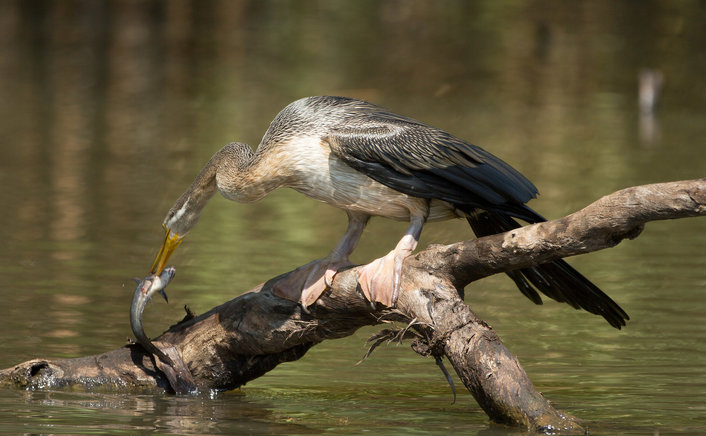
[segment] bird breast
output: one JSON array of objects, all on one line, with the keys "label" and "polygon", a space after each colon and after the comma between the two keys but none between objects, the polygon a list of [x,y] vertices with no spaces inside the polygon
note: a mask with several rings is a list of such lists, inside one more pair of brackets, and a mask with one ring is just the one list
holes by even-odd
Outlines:
[{"label": "bird breast", "polygon": [[378,182],[350,167],[333,154],[327,142],[318,137],[299,137],[277,147],[283,147],[279,154],[283,157],[287,155],[287,160],[279,159],[280,165],[285,162],[291,175],[283,186],[290,187],[310,197],[342,209],[404,221],[409,220],[410,216],[428,216],[428,220],[440,220],[456,217],[455,209],[448,203],[436,200],[428,201],[401,193]]}]

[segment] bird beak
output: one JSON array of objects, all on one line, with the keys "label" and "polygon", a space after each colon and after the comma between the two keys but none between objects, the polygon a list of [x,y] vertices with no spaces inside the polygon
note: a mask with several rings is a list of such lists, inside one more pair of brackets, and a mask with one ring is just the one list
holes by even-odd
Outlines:
[{"label": "bird beak", "polygon": [[159,275],[164,268],[170,256],[179,245],[183,239],[183,236],[171,231],[164,226],[165,234],[165,239],[151,269],[151,273]]}]

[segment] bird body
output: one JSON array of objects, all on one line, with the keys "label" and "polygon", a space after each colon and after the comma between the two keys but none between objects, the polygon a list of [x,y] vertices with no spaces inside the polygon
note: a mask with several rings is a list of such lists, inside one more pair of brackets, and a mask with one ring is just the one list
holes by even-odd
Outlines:
[{"label": "bird body", "polygon": [[[280,187],[288,187],[317,200],[347,211],[385,217],[400,221],[410,221],[410,212],[428,208],[427,201],[395,190],[346,165],[339,157],[332,152],[329,144],[323,138],[308,136],[294,137],[285,143],[279,143],[274,146],[260,146],[255,156],[261,155],[263,149],[267,150],[263,158],[254,158],[253,163],[240,183],[234,185],[231,180],[218,181],[218,189],[227,198],[242,202],[249,202],[258,200],[271,190]],[[428,221],[439,220],[463,216],[454,213],[454,207],[449,203],[439,200],[432,200]],[[234,146],[247,146],[243,144]]]},{"label": "bird body", "polygon": [[[275,288],[283,297],[299,300],[306,306],[317,300],[340,267],[350,264],[348,257],[355,247],[370,216],[378,216],[410,222],[410,228],[388,255],[364,266],[359,278],[362,290],[372,303],[394,305],[399,289],[402,260],[414,250],[425,222],[465,217],[479,237],[520,227],[515,218],[533,223],[545,220],[524,203],[537,196],[537,188],[514,168],[481,148],[457,138],[444,131],[393,113],[373,104],[349,98],[321,96],[298,100],[285,107],[272,121],[256,151],[241,143],[230,143],[214,155],[184,194],[178,199],[165,218],[165,243],[153,266],[153,273],[159,273],[174,248],[195,224],[206,203],[217,190],[226,198],[241,202],[257,201],[275,188],[287,187],[346,211],[349,218],[348,229],[339,243],[326,258],[308,264],[278,283]],[[618,329],[628,318],[624,311],[597,287],[563,261],[507,273],[523,293],[535,303],[542,303],[537,290],[552,298],[603,316]]]},{"label": "bird body", "polygon": [[[417,121],[394,114],[370,103],[348,98],[322,96],[305,98],[294,102],[281,111],[270,125],[255,153],[248,157],[248,165],[237,169],[237,177],[218,177],[218,189],[227,198],[242,202],[257,201],[277,187],[290,187],[310,197],[343,209],[405,221],[409,219],[409,210],[431,207],[426,221],[463,217],[465,213],[457,210],[455,204],[482,207],[516,208],[519,215],[527,215],[523,203],[536,196],[537,190],[526,178],[503,162],[481,149]],[[477,171],[478,183],[472,180],[471,191],[464,185],[454,186],[453,178],[444,179],[434,175],[428,169],[440,171],[459,167]],[[234,155],[247,155],[246,144],[234,143],[226,147],[239,149]],[[415,141],[420,130],[435,143]],[[376,144],[390,145],[380,149],[377,154],[371,151]],[[423,177],[434,179],[425,187]],[[383,159],[385,168],[373,166]],[[420,202],[420,198],[430,200],[431,204]],[[487,167],[492,171],[490,175],[483,174]],[[445,195],[450,201],[437,198]],[[435,185],[446,185],[444,190]]]}]

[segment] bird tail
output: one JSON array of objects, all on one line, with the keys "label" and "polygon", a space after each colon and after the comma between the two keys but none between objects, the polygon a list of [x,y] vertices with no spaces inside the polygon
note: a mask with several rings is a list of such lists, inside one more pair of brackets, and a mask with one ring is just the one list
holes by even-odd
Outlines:
[{"label": "bird tail", "polygon": [[[603,316],[609,324],[618,329],[625,325],[629,317],[623,309],[607,295],[564,260],[560,259],[552,262],[528,268],[505,272],[524,295],[536,304],[542,304],[542,300],[537,290],[557,301],[567,303],[577,309],[582,308],[591,313]],[[475,210],[466,217],[475,234],[479,237],[506,232],[522,226],[507,213],[499,212]],[[546,220],[527,206],[523,218],[530,217],[530,222],[542,222]]]}]

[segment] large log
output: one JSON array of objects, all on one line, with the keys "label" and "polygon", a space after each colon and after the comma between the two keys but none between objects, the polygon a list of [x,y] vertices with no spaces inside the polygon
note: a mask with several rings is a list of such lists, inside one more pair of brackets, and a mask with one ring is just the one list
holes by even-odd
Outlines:
[{"label": "large log", "polygon": [[[492,328],[478,318],[462,300],[463,288],[469,283],[486,276],[614,246],[624,239],[637,237],[648,221],[706,215],[706,178],[628,188],[604,197],[583,209],[564,218],[524,227],[505,233],[444,246],[432,246],[406,259],[403,268],[402,292],[395,308],[372,308],[357,287],[357,267],[338,273],[330,289],[305,313],[298,304],[273,296],[271,285],[284,276],[276,277],[250,291],[199,316],[188,316],[157,338],[154,343],[162,349],[168,349],[184,362],[199,389],[227,390],[235,388],[268,372],[280,363],[299,359],[311,347],[324,340],[348,336],[361,327],[395,321],[406,327],[397,333],[400,338],[414,331],[413,349],[419,353],[447,358],[466,387],[493,421],[539,430],[578,432],[583,430],[575,418],[556,410],[534,387],[516,358],[504,346]],[[169,381],[150,356],[138,345],[133,344],[95,356],[53,361],[37,359],[0,371],[0,386],[43,388],[77,385],[92,388],[162,393],[172,391]]]}]

